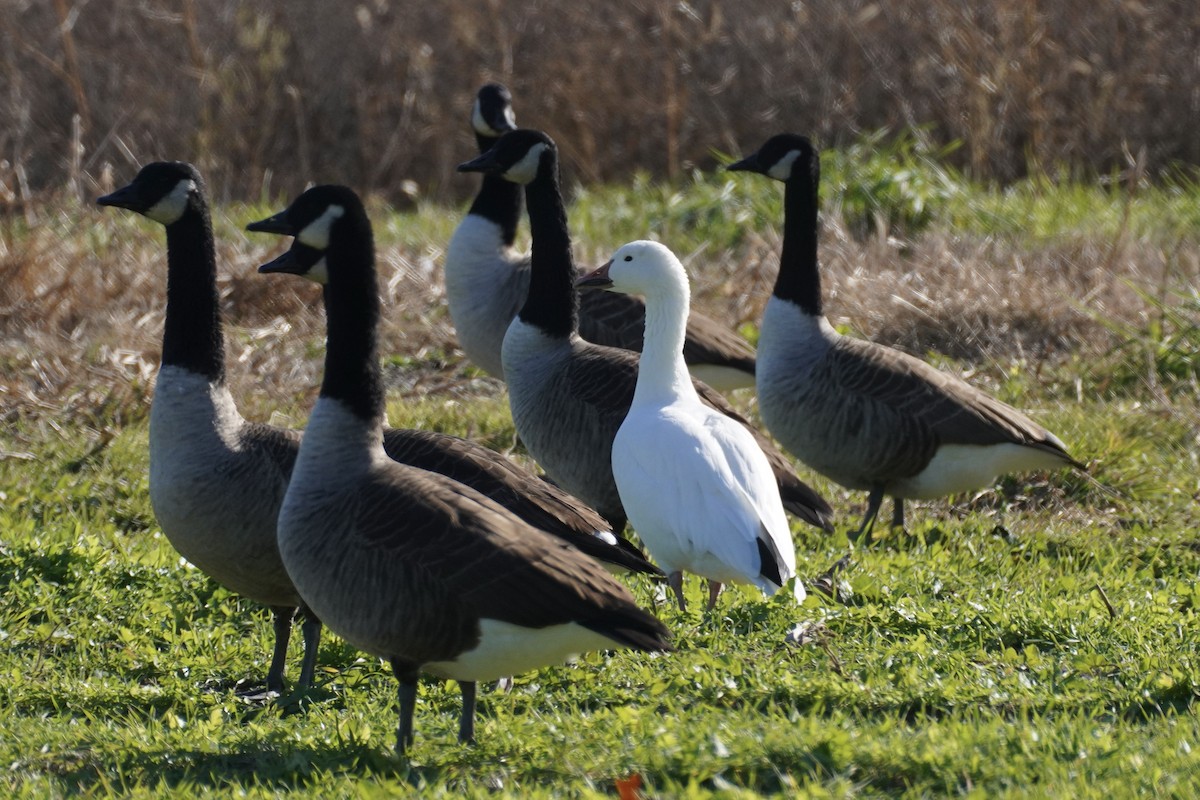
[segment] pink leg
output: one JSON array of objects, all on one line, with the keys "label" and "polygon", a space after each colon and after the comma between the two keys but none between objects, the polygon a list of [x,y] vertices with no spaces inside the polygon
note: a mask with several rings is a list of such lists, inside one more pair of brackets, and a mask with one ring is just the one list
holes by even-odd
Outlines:
[{"label": "pink leg", "polygon": [[706,611],[711,612],[717,603],[717,600],[722,588],[722,584],[719,582],[711,580],[708,581],[709,593],[709,601]]},{"label": "pink leg", "polygon": [[668,584],[675,594],[681,612],[686,611],[686,605],[682,588],[683,573],[679,570],[668,574]]}]

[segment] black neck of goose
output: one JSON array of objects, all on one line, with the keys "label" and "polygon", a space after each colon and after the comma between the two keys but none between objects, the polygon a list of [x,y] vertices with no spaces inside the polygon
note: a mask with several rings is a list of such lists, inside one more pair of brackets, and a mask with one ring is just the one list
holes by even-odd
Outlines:
[{"label": "black neck of goose", "polygon": [[203,198],[193,193],[183,215],[176,221],[166,226],[168,255],[167,299],[161,364],[183,368],[204,376],[214,383],[223,383],[225,378],[225,362],[217,285],[214,237],[209,210]]},{"label": "black neck of goose", "polygon": [[[484,175],[480,189],[468,212],[498,225],[501,229],[503,243],[507,246],[512,246],[516,237],[517,228],[522,210],[522,187],[499,176]],[[496,143],[496,138],[475,134],[480,153],[485,153]]]},{"label": "black neck of goose", "polygon": [[773,293],[776,297],[795,303],[808,315],[819,316],[823,314],[818,256],[818,184],[815,176],[803,174],[794,176],[785,182],[784,208],[784,228],[779,270]]},{"label": "black neck of goose", "polygon": [[364,211],[347,208],[345,216],[337,221],[326,256],[327,273],[332,277],[323,287],[327,322],[327,344],[324,377],[320,395],[340,401],[362,420],[372,423],[383,420],[385,397],[378,353],[378,327],[381,311],[374,260],[374,248],[371,228]]},{"label": "black neck of goose", "polygon": [[548,335],[566,338],[577,328],[579,299],[574,284],[576,274],[566,213],[560,187],[557,158],[553,150],[547,149],[542,156],[537,175],[525,188],[532,243],[530,285],[526,301],[518,316],[523,322],[537,326]]}]

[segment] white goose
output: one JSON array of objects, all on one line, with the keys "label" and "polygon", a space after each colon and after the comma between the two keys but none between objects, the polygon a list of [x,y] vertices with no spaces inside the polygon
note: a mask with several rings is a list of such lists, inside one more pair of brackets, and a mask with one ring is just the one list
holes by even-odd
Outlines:
[{"label": "white goose", "polygon": [[846,487],[869,492],[867,513],[853,540],[869,538],[884,495],[895,498],[894,526],[903,527],[903,500],[936,498],[985,486],[1002,473],[1083,466],[1069,455],[1060,439],[1021,412],[901,351],[837,333],[823,315],[818,256],[818,218],[819,152],[806,137],[784,134],[770,138],[757,152],[727,168],[760,173],[785,183],[783,243],[778,277],[762,318],[756,391],[764,424],[791,452],[815,470]]},{"label": "white goose", "polygon": [[[708,578],[710,611],[724,583],[750,583],[770,595],[796,576],[796,565],[793,545],[776,478],[765,454],[745,427],[700,401],[681,355],[689,304],[689,281],[682,265],[668,248],[653,241],[639,241],[623,245],[608,263],[578,281],[579,286],[642,294],[646,301],[645,340],[632,403],[612,445],[612,469],[628,519],[665,572],[683,610],[682,571],[692,572]],[[794,581],[794,595],[799,602],[806,595],[801,581]]]}]

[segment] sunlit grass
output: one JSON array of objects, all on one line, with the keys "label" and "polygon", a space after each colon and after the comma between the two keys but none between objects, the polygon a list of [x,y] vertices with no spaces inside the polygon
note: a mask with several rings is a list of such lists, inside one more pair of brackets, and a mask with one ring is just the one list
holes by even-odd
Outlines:
[{"label": "sunlit grass", "polygon": [[[827,153],[826,233],[822,241],[828,309],[840,327],[904,345],[1036,417],[1064,439],[1089,472],[1010,477],[977,494],[912,506],[909,532],[887,534],[842,574],[837,602],[814,592],[802,607],[731,590],[711,618],[657,603],[679,651],[663,658],[610,652],[518,677],[513,692],[481,694],[478,747],[456,745],[458,694],[453,684],[422,683],[412,760],[394,758],[395,682],[385,665],[326,635],[315,690],[264,704],[241,699],[236,686],[263,678],[272,635],[269,616],[182,562],[159,531],[147,497],[147,412],[160,332],[164,280],[162,231],[144,220],[75,206],[42,209],[43,228],[8,227],[0,266],[7,338],[0,350],[5,426],[0,433],[0,732],[0,794],[8,796],[249,796],[612,797],[617,780],[639,775],[647,796],[1193,796],[1200,787],[1200,729],[1194,711],[1200,680],[1200,547],[1200,389],[1197,378],[1200,320],[1194,289],[1200,228],[1195,183],[1127,189],[1040,181],[1001,191],[972,186],[909,139],[856,159]],[[627,239],[656,236],[687,257],[699,308],[721,313],[752,337],[778,249],[782,187],[762,178],[714,173],[693,175],[676,187],[639,177],[631,186],[578,189],[569,211],[581,258],[602,256]],[[529,464],[515,437],[502,385],[461,360],[440,292],[439,258],[462,209],[423,205],[401,213],[372,203],[385,301],[384,349],[390,423],[472,437]],[[215,209],[231,385],[245,416],[300,428],[311,406],[323,353],[320,295],[311,287],[254,274],[281,243],[243,233],[244,224],[279,210],[283,201]],[[801,573],[813,578],[847,552],[845,538],[795,526]],[[857,524],[865,499],[803,472],[834,505],[841,533]],[[1057,349],[1023,350],[1030,329],[1043,330]],[[871,182],[899,160],[911,173],[904,181]],[[634,595],[649,608],[659,591],[633,579]],[[972,336],[984,342],[964,359],[951,345]],[[298,673],[299,643],[294,641],[289,676]],[[690,582],[692,607],[701,608],[700,585]],[[1055,329],[1068,310],[1084,321]],[[736,399],[753,416],[751,397]]]}]

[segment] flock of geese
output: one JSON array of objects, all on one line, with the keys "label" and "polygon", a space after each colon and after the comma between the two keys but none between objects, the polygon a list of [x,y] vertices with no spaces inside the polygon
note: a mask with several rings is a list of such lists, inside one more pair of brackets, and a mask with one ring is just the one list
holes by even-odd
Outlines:
[{"label": "flock of geese", "polygon": [[[304,433],[243,420],[227,387],[213,232],[204,181],[189,163],[157,162],[143,166],[131,184],[97,200],[147,216],[167,231],[167,300],[161,361],[150,416],[150,496],[161,530],[184,557],[224,586],[272,609],[276,638],[266,688],[282,692],[290,629],[299,615],[305,643],[299,687],[311,685],[323,624],[356,647],[390,661],[399,685],[398,752],[411,746],[419,672],[456,680],[462,691],[459,741],[474,741],[475,685],[562,661],[574,653],[623,647],[650,653],[671,651],[668,628],[640,607],[615,574],[640,573],[665,579],[684,609],[683,573],[708,579],[710,611],[724,583],[744,583],[805,598],[786,514],[832,531],[832,508],[797,476],[787,455],[736,411],[717,390],[754,386],[765,426],[796,459],[845,487],[868,492],[868,511],[852,540],[868,539],[884,496],[895,498],[894,524],[903,525],[903,500],[937,497],[986,485],[1003,472],[1081,466],[1056,437],[1020,412],[897,350],[838,334],[823,316],[818,261],[818,151],[805,137],[780,134],[728,169],[756,172],[785,183],[785,212],[779,274],[763,317],[758,352],[715,321],[690,312],[688,274],[667,246],[646,240],[626,244],[603,266],[581,277],[574,264],[554,141],[543,132],[516,128],[509,91],[491,83],[479,90],[471,119],[481,153],[458,170],[483,174],[480,192],[448,244],[444,266],[448,303],[461,346],[471,360],[506,383],[516,431],[547,477],[536,476],[480,444],[440,433],[387,428],[378,342],[380,306],[371,223],[357,194],[341,185],[311,187],[280,212],[246,229],[292,237],[291,247],[259,272],[299,275],[322,285],[328,333],[323,383]],[[525,201],[533,250],[525,256],[512,248]],[[624,535],[630,523],[658,566]]]}]

